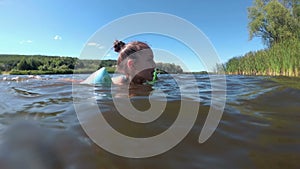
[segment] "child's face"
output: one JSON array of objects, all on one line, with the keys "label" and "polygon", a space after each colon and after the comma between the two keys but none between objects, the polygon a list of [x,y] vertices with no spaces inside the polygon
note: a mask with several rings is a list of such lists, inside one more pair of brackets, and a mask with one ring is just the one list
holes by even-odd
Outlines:
[{"label": "child's face", "polygon": [[153,59],[153,54],[152,50],[148,49],[140,51],[139,52],[138,54],[141,55],[135,59],[135,62],[133,68],[136,75],[146,80],[151,81],[153,77],[153,73],[156,65]]}]

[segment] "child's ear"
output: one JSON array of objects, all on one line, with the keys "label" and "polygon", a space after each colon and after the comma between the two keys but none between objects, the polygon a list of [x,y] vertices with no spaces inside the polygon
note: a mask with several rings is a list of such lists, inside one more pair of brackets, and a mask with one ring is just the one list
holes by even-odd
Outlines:
[{"label": "child's ear", "polygon": [[127,66],[129,69],[133,69],[134,67],[134,61],[131,59],[130,58],[127,62]]}]

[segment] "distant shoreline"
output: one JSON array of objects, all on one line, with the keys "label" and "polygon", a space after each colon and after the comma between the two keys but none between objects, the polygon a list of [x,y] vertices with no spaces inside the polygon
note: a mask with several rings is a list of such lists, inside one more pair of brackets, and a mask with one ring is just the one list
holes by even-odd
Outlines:
[{"label": "distant shoreline", "polygon": [[[21,71],[17,70],[13,71],[9,71],[1,72],[2,75],[51,75],[49,74],[53,75],[58,74],[56,75],[63,74],[90,74],[94,72],[96,70],[77,70],[75,71],[71,69],[67,69],[69,70],[62,70],[48,71],[32,70],[23,70]],[[112,73],[114,72],[110,72],[108,73]]]}]

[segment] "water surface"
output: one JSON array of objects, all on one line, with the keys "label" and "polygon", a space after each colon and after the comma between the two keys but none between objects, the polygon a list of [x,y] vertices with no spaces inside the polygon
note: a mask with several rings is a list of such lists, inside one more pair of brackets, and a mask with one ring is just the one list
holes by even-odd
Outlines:
[{"label": "water surface", "polygon": [[[176,75],[180,81],[181,89],[171,76],[165,75],[160,75],[160,81],[151,87],[143,88],[138,88],[130,92],[132,104],[139,110],[147,110],[150,106],[148,94],[158,102],[162,100],[162,95],[167,97],[167,106],[160,118],[148,124],[140,124],[131,122],[123,118],[115,108],[110,87],[104,86],[84,86],[78,94],[72,95],[72,83],[66,79],[71,79],[73,75],[44,75],[37,79],[20,76],[24,80],[16,81],[9,80],[17,76],[1,76],[0,82],[1,91],[0,96],[1,103],[0,108],[0,143],[5,144],[8,129],[19,121],[27,120],[36,122],[45,131],[38,134],[37,140],[53,140],[63,147],[70,144],[70,139],[58,139],[63,137],[59,132],[73,133],[85,146],[71,151],[72,155],[78,157],[77,162],[67,162],[79,166],[94,163],[99,168],[119,168],[123,169],[130,168],[211,168],[300,168],[300,101],[300,90],[284,86],[273,81],[266,77],[236,76],[227,76],[227,95],[226,106],[220,123],[214,134],[204,144],[199,144],[198,139],[211,104],[211,89],[209,75],[195,75],[199,92],[191,91],[189,80],[193,75]],[[193,102],[199,102],[200,106],[196,123],[185,139],[172,149],[164,154],[144,159],[132,159],[116,156],[100,148],[89,139],[80,126],[73,104],[73,95],[76,99],[95,100],[108,122],[118,131],[132,137],[147,137],[156,135],[168,129],[173,123],[177,116],[181,101],[186,100]],[[59,158],[70,157],[70,151],[57,151]],[[86,112],[89,117],[98,116],[87,109]],[[119,97],[127,97],[127,93],[120,92]],[[54,151],[51,156],[45,153],[46,159],[56,155]],[[76,78],[83,79],[89,75],[81,75]],[[93,91],[93,96],[87,95],[88,91]],[[119,90],[120,88],[114,86],[111,90]],[[44,134],[46,138],[38,139]],[[26,131],[34,135],[35,132]],[[94,158],[89,158],[91,153]],[[159,90],[163,92],[154,92]],[[0,163],[2,155],[0,155]]]}]

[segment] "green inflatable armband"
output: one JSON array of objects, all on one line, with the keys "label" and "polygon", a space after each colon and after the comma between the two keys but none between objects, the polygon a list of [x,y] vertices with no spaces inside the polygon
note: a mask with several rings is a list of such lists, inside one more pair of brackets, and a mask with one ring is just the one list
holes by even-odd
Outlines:
[{"label": "green inflatable armband", "polygon": [[158,80],[157,73],[157,69],[155,69],[153,73],[153,77],[152,81],[148,81],[145,83],[152,85]]}]

